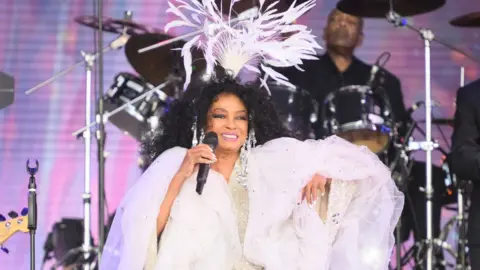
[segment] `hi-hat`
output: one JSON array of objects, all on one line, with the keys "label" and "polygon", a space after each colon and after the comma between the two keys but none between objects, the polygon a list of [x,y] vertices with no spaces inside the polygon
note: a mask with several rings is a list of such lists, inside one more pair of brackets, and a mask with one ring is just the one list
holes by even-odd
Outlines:
[{"label": "hi-hat", "polygon": [[[343,0],[337,3],[337,9],[345,13],[360,17],[379,18],[385,18],[387,13],[390,11],[390,0]],[[445,4],[446,0],[393,0],[393,11],[402,16],[411,16],[418,15],[430,12],[439,8]]]},{"label": "hi-hat", "polygon": [[463,27],[480,27],[480,12],[473,12],[468,14],[467,14],[456,18],[450,21],[450,24],[454,26]]},{"label": "hi-hat", "polygon": [[[154,32],[152,28],[132,21],[126,20],[115,19],[104,17],[102,20],[102,31],[111,33],[122,34],[125,28],[127,29],[126,33],[129,35],[137,35]],[[94,16],[80,16],[75,18],[76,22],[82,25],[98,30],[99,26],[99,21],[98,17]]]},{"label": "hi-hat", "polygon": [[[82,25],[95,29],[99,29],[99,21],[98,17],[94,16],[79,16],[74,19],[74,21]],[[112,27],[109,23],[112,19],[107,17],[103,17],[102,20],[102,31],[112,33],[117,33],[117,29]]]}]

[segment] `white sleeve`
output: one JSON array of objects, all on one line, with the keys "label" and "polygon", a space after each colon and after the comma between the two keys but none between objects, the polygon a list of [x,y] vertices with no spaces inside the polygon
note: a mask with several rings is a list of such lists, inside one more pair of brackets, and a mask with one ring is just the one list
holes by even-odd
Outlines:
[{"label": "white sleeve", "polygon": [[117,209],[102,255],[100,263],[100,269],[110,270],[115,269],[123,270],[142,269],[146,264],[148,248],[151,241],[152,230],[156,230],[156,221],[162,201],[168,189],[170,182],[178,170],[185,155],[187,149],[176,147],[166,151],[155,160],[130,190],[129,190]]},{"label": "white sleeve", "polygon": [[[252,211],[252,230],[246,251],[249,259],[270,269],[287,266],[293,269],[323,269],[328,267],[332,270],[357,269],[361,270],[386,268],[375,268],[377,264],[384,265],[388,262],[393,245],[393,231],[403,208],[403,196],[396,187],[386,166],[372,153],[367,148],[356,146],[334,135],[324,140],[302,142],[294,139],[283,138],[271,141],[252,152],[252,164],[249,168],[254,192],[252,198],[255,207]],[[335,181],[355,183],[356,191],[354,198],[350,203],[340,221],[340,226],[333,246],[329,246],[329,232],[315,211],[307,207],[305,203],[297,205],[301,190],[316,172]],[[372,262],[369,256],[375,257]],[[332,257],[327,254],[332,251]]]},{"label": "white sleeve", "polygon": [[383,270],[388,269],[388,265],[391,257],[393,247],[395,242],[394,235],[394,230],[402,211],[404,202],[403,194],[398,190],[393,181],[387,181],[380,179],[372,178],[357,182],[356,189],[356,195],[350,203],[345,214],[343,219],[339,222],[339,228],[333,244],[330,260],[330,270],[356,269],[361,270]]}]

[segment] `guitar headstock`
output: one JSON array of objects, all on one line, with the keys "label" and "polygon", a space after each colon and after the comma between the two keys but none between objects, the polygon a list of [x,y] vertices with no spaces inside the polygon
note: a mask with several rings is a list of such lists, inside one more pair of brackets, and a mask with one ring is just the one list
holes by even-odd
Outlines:
[{"label": "guitar headstock", "polygon": [[8,253],[8,249],[6,249],[3,245],[11,236],[18,232],[29,232],[28,225],[28,208],[24,208],[19,216],[15,211],[8,212],[10,219],[6,219],[3,215],[0,214],[0,249],[7,253]]}]

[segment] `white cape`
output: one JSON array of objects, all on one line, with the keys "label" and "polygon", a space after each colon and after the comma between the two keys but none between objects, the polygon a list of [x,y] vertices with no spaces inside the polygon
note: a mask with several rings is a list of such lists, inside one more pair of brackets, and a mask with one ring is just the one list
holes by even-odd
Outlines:
[{"label": "white cape", "polygon": [[[387,269],[394,242],[393,232],[403,208],[404,199],[391,178],[390,171],[378,158],[365,147],[359,147],[333,135],[325,140],[303,142],[289,138],[280,138],[253,149],[249,158],[248,179],[249,205],[249,217],[243,251],[244,256],[252,263],[263,266],[267,270],[314,270],[368,270]],[[242,253],[233,207],[227,184],[219,174],[211,170],[202,196],[195,194],[195,174],[187,180],[175,202],[168,223],[162,235],[155,270],[230,270]],[[175,147],[161,154],[129,191],[119,206],[104,249],[100,269],[142,270],[145,266],[149,245],[156,229],[156,218],[169,183],[179,168],[186,152],[185,148]],[[305,202],[299,205],[298,201],[301,190],[316,172],[333,179],[329,197],[327,221],[323,223],[316,211],[308,207]]]}]

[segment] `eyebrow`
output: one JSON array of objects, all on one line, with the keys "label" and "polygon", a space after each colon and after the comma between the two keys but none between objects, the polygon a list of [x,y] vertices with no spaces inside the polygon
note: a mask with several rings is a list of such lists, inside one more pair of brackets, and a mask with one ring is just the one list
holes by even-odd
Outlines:
[{"label": "eyebrow", "polygon": [[[215,112],[219,111],[227,113],[228,111],[222,108],[216,108],[212,111]],[[240,110],[238,111],[234,112],[236,113],[245,113],[248,111],[244,110]]]}]

